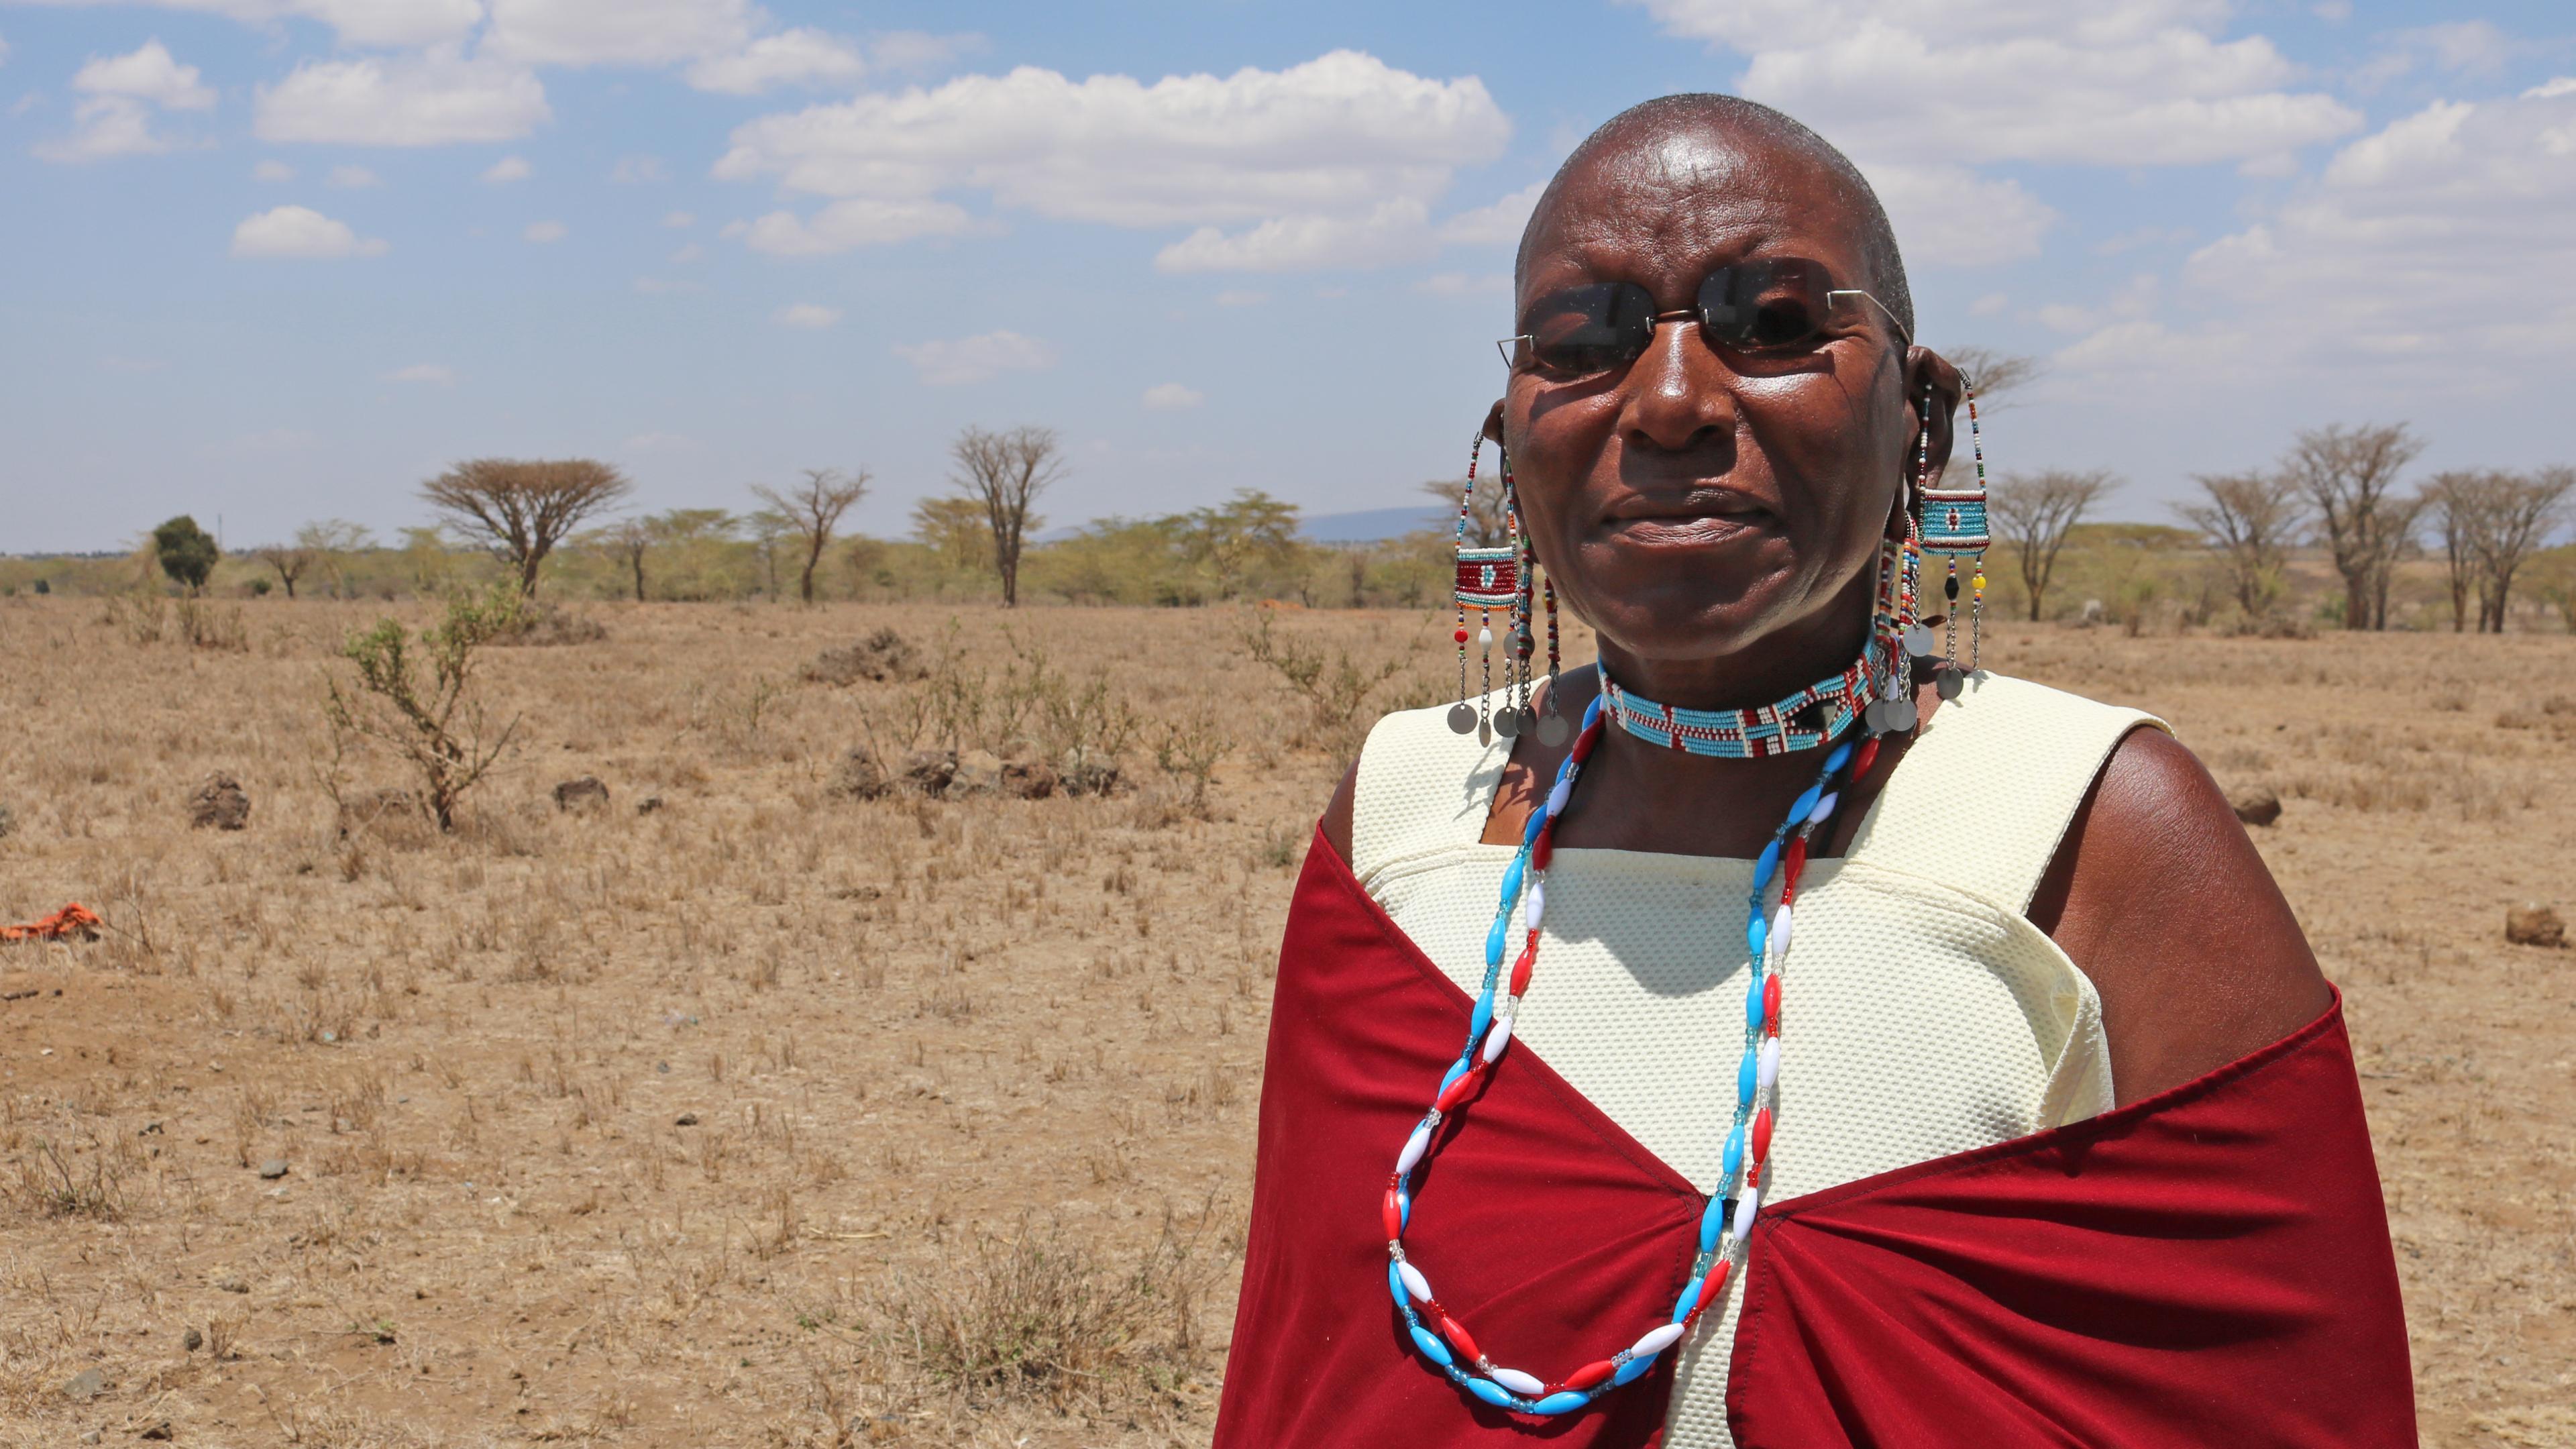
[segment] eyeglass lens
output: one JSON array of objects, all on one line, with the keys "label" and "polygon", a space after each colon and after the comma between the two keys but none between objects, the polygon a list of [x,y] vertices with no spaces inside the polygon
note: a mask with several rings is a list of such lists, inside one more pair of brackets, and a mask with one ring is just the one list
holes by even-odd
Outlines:
[{"label": "eyeglass lens", "polygon": [[[1715,269],[1702,280],[1693,311],[1710,343],[1738,350],[1774,351],[1806,344],[1823,330],[1830,308],[1830,280],[1822,265],[1794,257],[1744,263]],[[1521,345],[1514,362],[1532,361],[1549,372],[1575,376],[1604,372],[1632,363],[1650,345],[1656,314],[1651,293],[1634,282],[1589,283],[1550,294],[1536,302],[1523,319]]]}]

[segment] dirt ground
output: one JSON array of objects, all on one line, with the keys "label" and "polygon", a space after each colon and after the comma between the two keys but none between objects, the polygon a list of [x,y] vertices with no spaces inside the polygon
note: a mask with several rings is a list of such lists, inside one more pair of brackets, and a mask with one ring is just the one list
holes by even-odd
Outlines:
[{"label": "dirt ground", "polygon": [[[107,919],[97,942],[0,946],[0,1444],[459,1446],[492,1444],[1132,1446],[1205,1442],[1229,1332],[1274,949],[1295,866],[1347,735],[1247,655],[1237,612],[684,605],[596,608],[604,640],[493,652],[486,682],[522,740],[447,837],[402,818],[339,831],[319,702],[333,646],[370,608],[264,601],[242,608],[242,648],[190,648],[87,600],[0,600],[0,919],[24,920],[78,899]],[[2229,785],[2271,785],[2287,808],[2258,838],[2349,1003],[2406,1291],[2427,1444],[2576,1445],[2576,1153],[2561,1125],[2576,1102],[2576,954],[2506,944],[2505,910],[2528,899],[2576,909],[2576,640],[2408,635],[2267,642],[2006,626],[1987,655],[2002,670],[2159,711]],[[834,788],[851,744],[895,756],[914,722],[972,696],[988,730],[1017,696],[1035,719],[1096,673],[1137,713],[1121,794],[1092,798],[856,799]],[[1371,667],[1409,659],[1368,707],[1438,697],[1447,625],[1419,614],[1288,614],[1278,634]],[[928,682],[801,680],[816,654],[890,624],[930,657],[955,619],[953,661]],[[186,797],[215,770],[236,776],[253,804],[246,830],[190,829]],[[608,786],[605,807],[558,810],[552,786],[588,774]],[[347,765],[343,792],[404,783],[390,759]],[[1056,690],[1026,687],[1041,651]]]}]

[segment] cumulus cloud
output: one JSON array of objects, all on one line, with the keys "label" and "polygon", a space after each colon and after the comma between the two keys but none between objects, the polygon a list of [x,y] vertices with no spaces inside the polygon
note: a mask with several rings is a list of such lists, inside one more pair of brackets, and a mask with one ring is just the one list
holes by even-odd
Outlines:
[{"label": "cumulus cloud", "polygon": [[180,64],[160,41],[153,39],[128,54],[91,58],[74,75],[70,87],[82,96],[74,110],[75,128],[71,135],[39,142],[32,150],[40,159],[67,164],[170,151],[176,143],[152,128],[153,110],[210,110],[217,102],[216,92],[202,83],[198,67]]},{"label": "cumulus cloud", "polygon": [[798,28],[754,40],[738,52],[699,60],[686,71],[688,82],[697,89],[728,94],[755,95],[783,85],[822,85],[853,82],[865,74],[868,66],[858,45],[814,28]]},{"label": "cumulus cloud", "polygon": [[423,362],[401,368],[383,375],[386,382],[430,385],[443,387],[452,386],[455,380],[454,369],[444,365]]},{"label": "cumulus cloud", "polygon": [[447,48],[407,57],[304,62],[278,84],[259,88],[254,129],[263,140],[377,146],[420,146],[509,140],[524,135],[552,117],[541,82],[527,70],[482,58],[466,59]]},{"label": "cumulus cloud", "polygon": [[284,183],[293,181],[297,173],[292,166],[280,161],[271,159],[261,161],[254,166],[252,173],[254,180],[266,183]]},{"label": "cumulus cloud", "polygon": [[772,314],[772,320],[782,326],[806,330],[822,330],[835,326],[843,316],[839,309],[812,303],[796,303],[781,308]]},{"label": "cumulus cloud", "polygon": [[1416,77],[1359,52],[1337,51],[1285,70],[1168,76],[1150,85],[1120,74],[1077,80],[1034,66],[767,116],[738,127],[715,175],[734,180],[773,178],[788,191],[877,203],[924,203],[945,193],[982,192],[998,207],[1129,228],[1200,227],[1163,254],[1166,269],[1364,265],[1423,254],[1433,246],[1427,212],[1459,167],[1493,160],[1508,139],[1509,123],[1479,80]]},{"label": "cumulus cloud", "polygon": [[875,36],[868,49],[870,63],[882,69],[907,71],[930,70],[948,65],[968,54],[981,53],[989,44],[981,33],[965,32],[941,35],[918,31],[894,31]]},{"label": "cumulus cloud", "polygon": [[1205,401],[1205,393],[1176,382],[1155,385],[1146,389],[1142,396],[1142,403],[1146,408],[1156,410],[1177,410],[1197,407]]},{"label": "cumulus cloud", "polygon": [[498,55],[533,64],[657,66],[739,51],[749,42],[761,14],[750,0],[491,0],[491,23],[483,43]]},{"label": "cumulus cloud", "polygon": [[2300,71],[2266,37],[2220,38],[2231,7],[2220,0],[1643,0],[1665,29],[1748,55],[1741,93],[1798,115],[1856,157],[1930,163],[2014,160],[2131,166],[2196,164],[2271,156],[2350,134],[2363,126],[2362,114],[2321,92],[2295,90]]},{"label": "cumulus cloud", "polygon": [[958,339],[894,346],[894,352],[912,364],[923,383],[936,386],[958,385],[986,381],[1006,371],[1041,370],[1055,365],[1055,351],[1045,342],[1006,329]]},{"label": "cumulus cloud", "polygon": [[665,214],[661,221],[662,227],[674,229],[685,229],[694,225],[697,218],[693,213],[680,210],[675,210]]},{"label": "cumulus cloud", "polygon": [[285,205],[248,217],[235,227],[230,254],[240,258],[332,260],[358,256],[376,256],[389,249],[382,239],[360,239],[347,224],[300,205]]},{"label": "cumulus cloud", "polygon": [[1454,215],[1441,224],[1439,233],[1442,241],[1472,245],[1517,245],[1527,224],[1528,219],[1547,184],[1542,180],[1510,194],[1491,204]]},{"label": "cumulus cloud", "polygon": [[2154,318],[2118,321],[2070,346],[2067,364],[2107,380],[2153,373],[2259,372],[2272,383],[2295,370],[2432,390],[2488,387],[2513,381],[2534,361],[2560,358],[2576,315],[2576,296],[2545,281],[2576,269],[2576,79],[2561,79],[2517,95],[2476,102],[2437,101],[2347,145],[2276,207],[2190,256],[2174,304]]},{"label": "cumulus cloud", "polygon": [[485,183],[502,184],[528,180],[533,174],[533,167],[524,157],[510,154],[495,162],[482,173],[480,179]]},{"label": "cumulus cloud", "polygon": [[669,167],[660,157],[649,154],[632,154],[620,158],[613,166],[609,178],[612,183],[624,184],[662,183],[670,180]]},{"label": "cumulus cloud", "polygon": [[2056,212],[2013,180],[1986,178],[1964,166],[1874,163],[1863,168],[1888,215],[1909,264],[1975,266],[2021,259],[2039,254],[2043,234],[2059,220]]},{"label": "cumulus cloud", "polygon": [[921,236],[960,234],[973,224],[965,210],[947,202],[927,200],[881,200],[858,198],[831,203],[806,220],[784,211],[769,213],[748,224],[740,234],[751,249],[781,256],[813,256],[844,251],[857,246],[898,242]]},{"label": "cumulus cloud", "polygon": [[1478,274],[1448,272],[1433,275],[1415,284],[1414,290],[1425,295],[1450,298],[1509,294],[1511,286],[1510,276],[1500,273]]},{"label": "cumulus cloud", "polygon": [[416,46],[463,40],[481,20],[483,11],[480,0],[37,0],[44,3],[86,7],[140,3],[168,10],[213,14],[249,25],[272,27],[293,18],[329,25],[342,43],[371,46]]},{"label": "cumulus cloud", "polygon": [[344,164],[332,167],[325,179],[325,185],[337,188],[368,188],[382,185],[381,178],[367,167],[351,164]]},{"label": "cumulus cloud", "polygon": [[531,243],[550,244],[563,240],[568,234],[568,227],[560,220],[543,220],[529,224],[522,233],[524,240]]}]

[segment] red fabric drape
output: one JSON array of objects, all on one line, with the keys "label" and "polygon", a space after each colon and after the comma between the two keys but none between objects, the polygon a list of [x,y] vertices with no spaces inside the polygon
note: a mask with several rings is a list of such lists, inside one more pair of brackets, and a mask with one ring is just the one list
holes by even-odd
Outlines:
[{"label": "red fabric drape", "polygon": [[[2376,1449],[2414,1444],[2411,1376],[2384,1214],[2339,1006],[2296,1034],[2195,1082],[2088,1122],[1780,1202],[1757,1225],[1729,1388],[1729,1417],[1744,1449],[1829,1446],[2328,1445]],[[1218,1447],[1495,1444],[1514,1436],[1603,1449],[1658,1445],[1670,1381],[1669,1364],[1582,1414],[1542,1422],[1504,1414],[1467,1397],[1411,1353],[1387,1293],[1378,1200],[1393,1158],[1462,1040],[1469,1002],[1378,909],[1318,835],[1297,888],[1282,954],[1262,1097],[1257,1175],[1242,1294],[1215,1441]],[[1417,1189],[1410,1255],[1494,1360],[1555,1379],[1661,1322],[1680,1286],[1698,1195],[1522,1047],[1489,1088],[1451,1122]]]}]

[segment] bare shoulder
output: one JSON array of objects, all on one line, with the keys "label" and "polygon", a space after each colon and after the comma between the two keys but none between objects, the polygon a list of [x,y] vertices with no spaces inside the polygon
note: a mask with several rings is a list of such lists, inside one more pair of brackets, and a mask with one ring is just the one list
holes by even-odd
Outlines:
[{"label": "bare shoulder", "polygon": [[2160,729],[2140,728],[2127,733],[2096,778],[2033,901],[2031,916],[2094,981],[2102,1002],[2117,1095],[2125,1103],[2180,1084],[2292,1032],[2325,1009],[2331,994],[2292,910],[2215,782],[2191,751]]}]

